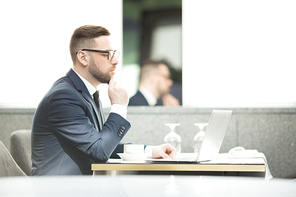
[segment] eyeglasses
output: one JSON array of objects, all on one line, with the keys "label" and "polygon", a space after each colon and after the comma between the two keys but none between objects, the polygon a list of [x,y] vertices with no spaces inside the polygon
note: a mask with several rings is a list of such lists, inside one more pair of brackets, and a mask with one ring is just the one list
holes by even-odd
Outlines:
[{"label": "eyeglasses", "polygon": [[158,76],[164,77],[166,79],[171,80],[171,76],[170,75],[166,75],[158,73]]},{"label": "eyeglasses", "polygon": [[[95,52],[104,53],[108,53],[108,55],[107,59],[111,61],[114,57],[117,59],[119,58],[120,52],[116,50],[111,51],[113,50],[106,51],[104,50],[86,49],[82,49],[79,51],[88,51]],[[78,53],[77,51],[76,54]]]}]

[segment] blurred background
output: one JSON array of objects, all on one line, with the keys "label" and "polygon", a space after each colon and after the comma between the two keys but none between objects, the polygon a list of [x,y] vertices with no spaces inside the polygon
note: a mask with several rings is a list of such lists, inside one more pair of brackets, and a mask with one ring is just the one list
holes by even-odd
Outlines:
[{"label": "blurred background", "polygon": [[178,98],[180,103],[182,103],[182,0],[173,0],[169,1],[165,0],[123,0],[123,67],[122,82],[128,89],[131,96],[136,92],[139,80],[140,65],[145,59],[164,60],[169,64],[172,79],[174,84],[171,88],[171,94]]}]

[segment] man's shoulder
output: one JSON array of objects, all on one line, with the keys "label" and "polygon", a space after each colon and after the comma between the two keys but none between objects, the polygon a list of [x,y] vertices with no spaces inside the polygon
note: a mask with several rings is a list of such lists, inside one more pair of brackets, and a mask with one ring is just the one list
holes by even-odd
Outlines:
[{"label": "man's shoulder", "polygon": [[44,100],[51,101],[54,97],[55,99],[53,100],[56,100],[68,98],[74,98],[76,94],[78,97],[79,93],[75,88],[68,77],[63,77],[59,79],[52,85],[52,86],[44,97],[46,99]]},{"label": "man's shoulder", "polygon": [[130,98],[143,97],[143,95],[139,90]]},{"label": "man's shoulder", "polygon": [[63,77],[59,79],[52,85],[52,86],[50,90],[51,92],[60,91],[58,90],[69,91],[73,91],[75,89],[73,85],[71,84],[71,80],[67,77]]},{"label": "man's shoulder", "polygon": [[135,95],[130,98],[129,102],[129,106],[137,106],[141,105],[144,106],[148,106],[148,102],[147,101],[141,92],[138,90]]}]

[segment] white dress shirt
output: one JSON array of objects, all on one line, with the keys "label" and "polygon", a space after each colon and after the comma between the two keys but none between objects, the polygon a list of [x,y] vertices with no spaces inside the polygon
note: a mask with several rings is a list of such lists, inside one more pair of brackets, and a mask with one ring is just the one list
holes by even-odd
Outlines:
[{"label": "white dress shirt", "polygon": [[155,106],[157,102],[157,100],[151,92],[145,88],[141,86],[140,85],[139,90],[143,95],[147,101],[150,107],[151,106]]}]

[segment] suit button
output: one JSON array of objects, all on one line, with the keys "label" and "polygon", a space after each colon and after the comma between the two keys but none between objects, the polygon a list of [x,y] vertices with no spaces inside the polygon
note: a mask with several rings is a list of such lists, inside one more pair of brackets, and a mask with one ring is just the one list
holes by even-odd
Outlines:
[{"label": "suit button", "polygon": [[125,128],[124,126],[121,126],[120,130],[118,131],[118,135],[119,137],[122,136],[123,132],[124,134]]}]

